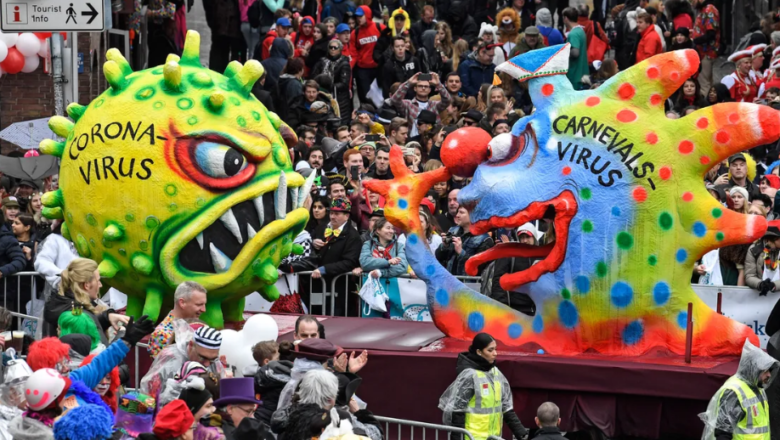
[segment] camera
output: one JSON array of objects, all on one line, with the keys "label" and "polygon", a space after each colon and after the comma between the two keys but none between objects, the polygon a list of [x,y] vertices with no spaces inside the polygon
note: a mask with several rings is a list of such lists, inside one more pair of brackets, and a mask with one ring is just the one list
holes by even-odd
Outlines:
[{"label": "camera", "polygon": [[452,242],[452,234],[448,233],[443,233],[442,235],[441,233],[442,243],[442,244],[446,245],[450,245]]}]

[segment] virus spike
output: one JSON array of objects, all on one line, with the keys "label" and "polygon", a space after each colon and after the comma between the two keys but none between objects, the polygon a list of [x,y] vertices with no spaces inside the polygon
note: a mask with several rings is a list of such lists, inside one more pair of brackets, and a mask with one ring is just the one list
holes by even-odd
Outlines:
[{"label": "virus spike", "polygon": [[83,115],[87,108],[88,107],[80,105],[74,102],[67,106],[67,110],[68,116],[72,119],[77,122]]},{"label": "virus spike", "polygon": [[280,117],[276,113],[272,112],[268,112],[268,115],[270,120],[272,124],[275,129],[279,130],[282,125],[282,121]]},{"label": "virus spike", "polygon": [[171,90],[179,91],[181,86],[182,72],[180,65],[176,61],[171,61],[166,63],[164,67],[164,79],[166,87]]},{"label": "virus spike", "polygon": [[225,98],[224,94],[220,92],[214,92],[209,96],[208,103],[209,106],[212,110],[217,111],[221,110],[224,104]]},{"label": "virus spike", "polygon": [[256,60],[249,60],[231,80],[238,85],[243,91],[245,95],[249,95],[255,82],[264,74],[264,67]]},{"label": "virus spike", "polygon": [[44,193],[41,199],[42,204],[47,207],[51,208],[64,206],[64,200],[61,188],[56,190]]},{"label": "virus spike", "polygon": [[277,281],[278,277],[278,271],[272,263],[268,262],[253,267],[253,271],[258,278],[264,282],[268,284],[273,284]]},{"label": "virus spike", "polygon": [[303,255],[303,254],[305,250],[303,246],[299,244],[295,243],[294,243],[292,247],[292,254],[295,255]]},{"label": "virus spike", "polygon": [[115,61],[109,59],[104,65],[104,76],[114,92],[118,92],[125,88],[127,84],[127,80],[120,67]]},{"label": "virus spike", "polygon": [[54,116],[49,119],[48,125],[50,129],[56,134],[61,137],[67,139],[69,135],[72,131],[74,126],[73,122],[66,118],[61,116]]},{"label": "virus spike", "polygon": [[120,268],[119,264],[107,257],[105,257],[98,266],[98,270],[101,277],[106,278],[111,278],[115,276],[119,272]]},{"label": "virus spike", "polygon": [[60,142],[50,139],[45,139],[39,143],[39,149],[41,153],[58,157],[62,157],[66,145],[65,142]]},{"label": "virus spike", "polygon": [[199,67],[201,66],[200,57],[200,36],[198,32],[191,30],[189,30],[186,35],[185,43],[182,54],[181,65]]},{"label": "virus spike", "polygon": [[86,239],[80,234],[79,234],[74,242],[74,244],[80,256],[88,259],[91,255],[91,251],[89,247]]},{"label": "virus spike", "polygon": [[177,55],[173,53],[170,53],[166,58],[166,64],[172,61],[178,63],[180,62],[180,57]]},{"label": "virus spike", "polygon": [[72,240],[69,229],[66,223],[64,221],[61,226],[61,235],[69,241],[73,241]]},{"label": "virus spike", "polygon": [[124,231],[118,226],[114,224],[110,224],[104,229],[103,234],[103,239],[110,241],[117,241],[124,237]]},{"label": "virus spike", "polygon": [[150,320],[155,321],[159,318],[163,300],[163,294],[162,290],[156,287],[150,287],[146,289],[146,297],[143,309],[142,315],[147,315]]},{"label": "virus spike", "polygon": [[213,85],[213,80],[209,74],[205,72],[198,72],[193,76],[192,81],[196,86],[201,87],[208,87]]},{"label": "virus spike", "polygon": [[41,212],[44,217],[54,220],[57,219],[63,219],[63,215],[62,208],[58,207],[51,208],[47,207],[44,207]]},{"label": "virus spike", "polygon": [[604,83],[599,89],[606,88],[606,93],[615,95],[619,100],[630,101],[639,108],[656,108],[681,87],[684,82],[698,71],[699,63],[699,58],[696,51],[689,49],[670,52],[655,56],[640,63],[629,69],[617,74]]},{"label": "virus spike", "polygon": [[134,254],[131,260],[131,264],[135,271],[144,275],[150,275],[154,268],[154,264],[151,258],[145,254],[139,252],[139,253]]},{"label": "virus spike", "polygon": [[276,301],[280,296],[280,294],[278,290],[274,284],[269,285],[264,287],[265,295],[266,293],[265,298],[269,301]]},{"label": "virus spike", "polygon": [[225,77],[231,78],[238,74],[243,68],[243,66],[240,62],[236,61],[231,61],[227,66],[225,69],[224,73],[223,73]]},{"label": "virus spike", "polygon": [[133,71],[130,65],[119,50],[115,48],[107,50],[106,59],[113,61],[119,66],[123,74],[127,76],[133,73]]}]

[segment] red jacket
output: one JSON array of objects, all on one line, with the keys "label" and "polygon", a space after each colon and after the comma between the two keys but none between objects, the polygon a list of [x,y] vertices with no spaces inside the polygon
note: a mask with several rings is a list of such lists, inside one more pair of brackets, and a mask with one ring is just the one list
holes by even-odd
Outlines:
[{"label": "red jacket", "polygon": [[352,48],[352,53],[356,56],[356,60],[357,67],[364,68],[375,68],[379,65],[373,60],[373,51],[381,32],[386,27],[381,24],[377,24],[372,21],[372,13],[370,8],[364,5],[359,7],[364,13],[366,21],[365,25],[352,31],[352,35],[350,45]]},{"label": "red jacket", "polygon": [[644,32],[642,33],[641,38],[636,51],[636,63],[639,63],[653,56],[663,52],[663,46],[660,37],[656,31],[654,25],[650,24]]},{"label": "red jacket", "polygon": [[301,57],[304,55],[301,51],[308,43],[310,49],[314,42],[314,36],[313,26],[316,24],[313,18],[309,16],[304,16],[299,25],[299,28],[301,28],[303,23],[307,19],[311,21],[312,25],[312,31],[311,35],[307,36],[303,34],[302,30],[297,33],[292,33],[291,36],[293,42],[294,48],[294,57]]},{"label": "red jacket", "polygon": [[266,36],[262,43],[261,48],[261,60],[267,59],[270,55],[270,49],[272,45],[274,39],[278,37],[277,32],[276,34],[275,30],[270,30],[266,35]]}]

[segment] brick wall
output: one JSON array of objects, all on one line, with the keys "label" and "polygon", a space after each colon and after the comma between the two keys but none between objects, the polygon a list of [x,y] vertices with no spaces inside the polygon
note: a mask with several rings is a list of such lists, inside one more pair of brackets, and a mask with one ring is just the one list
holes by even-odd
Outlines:
[{"label": "brick wall", "polygon": [[[0,81],[0,130],[13,123],[52,116],[54,112],[54,96],[52,75],[43,72],[43,62],[39,69],[32,73],[21,73],[14,75],[4,74]],[[79,52],[83,53],[85,61],[84,73],[79,75],[79,103],[86,104],[99,94],[105,86],[105,82],[102,76],[102,65],[104,61],[105,47],[97,51],[100,55],[100,61],[96,64],[97,72],[92,71],[93,85],[93,96],[89,96],[89,74],[91,70],[88,64],[89,56],[89,36],[85,33],[80,33],[78,46]],[[0,141],[0,154],[6,155],[11,152],[21,150],[12,144],[4,141]],[[100,75],[99,88],[96,73]]]}]

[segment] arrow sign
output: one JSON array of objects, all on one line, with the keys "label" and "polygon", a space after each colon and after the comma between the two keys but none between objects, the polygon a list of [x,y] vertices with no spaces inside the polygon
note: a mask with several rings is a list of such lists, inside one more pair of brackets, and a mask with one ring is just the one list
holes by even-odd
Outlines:
[{"label": "arrow sign", "polygon": [[91,10],[89,11],[83,11],[81,12],[81,16],[86,16],[90,17],[90,18],[87,23],[87,24],[91,24],[98,15],[99,15],[96,9],[93,7],[91,3],[86,3],[86,6]]}]

